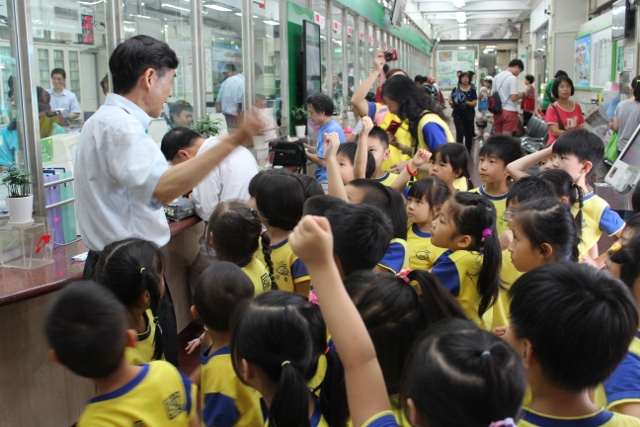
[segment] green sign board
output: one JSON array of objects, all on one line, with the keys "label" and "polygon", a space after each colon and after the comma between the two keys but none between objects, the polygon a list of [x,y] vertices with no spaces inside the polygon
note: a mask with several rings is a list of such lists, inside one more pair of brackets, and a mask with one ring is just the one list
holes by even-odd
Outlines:
[{"label": "green sign board", "polygon": [[623,71],[624,67],[624,60],[625,50],[624,46],[619,46],[617,49],[617,70],[618,72]]}]

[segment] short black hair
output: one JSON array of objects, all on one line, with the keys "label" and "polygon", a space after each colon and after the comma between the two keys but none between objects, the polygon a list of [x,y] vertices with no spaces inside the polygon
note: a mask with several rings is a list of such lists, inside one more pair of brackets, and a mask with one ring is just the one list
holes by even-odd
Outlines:
[{"label": "short black hair", "polygon": [[193,112],[193,106],[189,103],[183,100],[179,100],[169,105],[171,106],[170,107],[170,114],[173,115],[179,116],[182,112],[186,110],[186,111]]},{"label": "short black hair", "polygon": [[358,178],[351,181],[348,185],[358,188],[364,192],[364,196],[360,202],[362,204],[373,206],[381,210],[391,221],[393,232],[393,238],[397,238],[406,240],[407,234],[407,223],[408,219],[404,201],[399,192],[374,180]]},{"label": "short black hair", "polygon": [[320,183],[313,177],[309,175],[303,174],[299,174],[295,176],[301,181],[303,186],[305,195],[305,200],[310,198],[314,196],[320,196],[325,194],[323,189]]},{"label": "short black hair", "polygon": [[54,68],[51,72],[50,76],[52,77],[55,75],[53,74],[58,74],[62,75],[63,79],[66,79],[66,73],[64,69],[62,68]]},{"label": "short black hair", "polygon": [[325,216],[328,211],[339,205],[346,204],[344,200],[331,196],[322,194],[324,195],[319,195],[313,196],[307,199],[303,207],[303,215]]},{"label": "short black hair", "polygon": [[372,270],[383,258],[393,237],[391,224],[389,218],[379,209],[370,205],[344,203],[333,207],[326,212],[326,216],[329,221],[334,239],[334,252],[340,261],[343,273],[345,277],[358,270]]},{"label": "short black hair", "polygon": [[264,223],[283,230],[292,231],[302,217],[303,206],[306,199],[303,184],[294,174],[287,170],[270,169],[261,172],[253,177],[249,186],[249,193],[255,200],[257,208]]},{"label": "short black hair", "polygon": [[533,84],[535,81],[534,75],[528,74],[526,75],[525,76],[525,80],[526,80],[531,84]]},{"label": "short black hair", "polygon": [[461,81],[463,77],[467,77],[471,83],[472,78],[469,72],[462,72],[458,77],[458,84],[461,84]]},{"label": "short black hair", "polygon": [[[337,153],[348,157],[353,165],[355,164],[355,158],[358,144],[354,142],[340,143]],[[367,160],[365,174],[365,178],[371,178],[375,171],[376,166],[375,164],[375,160],[371,152],[367,148]]]},{"label": "short black hair", "polygon": [[518,67],[522,70],[524,70],[524,64],[522,60],[518,59],[514,59],[509,62],[508,67]]},{"label": "short black hair", "polygon": [[431,211],[433,211],[435,207],[442,206],[447,199],[451,197],[451,191],[447,184],[444,181],[437,177],[426,177],[409,184],[409,188],[407,196],[413,198],[420,200],[425,197]]},{"label": "short black hair", "polygon": [[604,156],[604,145],[599,136],[585,129],[566,130],[552,145],[552,153],[559,155],[567,154],[577,156],[580,162],[591,161],[592,167],[587,176],[588,177],[594,174],[597,168],[603,160]]},{"label": "short black hair", "polygon": [[510,136],[497,134],[492,136],[482,145],[479,155],[482,156],[494,156],[503,161],[505,168],[510,163],[524,156],[524,152],[518,140]]},{"label": "short black hair", "polygon": [[568,73],[562,70],[559,70],[555,73],[554,78],[557,78],[561,76],[568,76]]},{"label": "short black hair", "polygon": [[240,267],[232,263],[224,261],[217,261],[204,271],[197,284],[194,296],[194,301],[198,314],[206,325],[214,331],[225,332],[230,331],[230,319],[235,308],[245,301],[249,301],[254,296],[255,290],[253,283]]},{"label": "short black hair", "polygon": [[389,138],[388,134],[385,130],[380,127],[376,125],[371,130],[368,135],[368,138],[373,139],[377,139],[381,141],[384,146],[385,150],[389,148]]},{"label": "short black hair", "polygon": [[332,116],[334,112],[334,104],[330,97],[322,93],[316,93],[306,98],[305,104],[313,106],[313,109],[317,112],[323,112],[327,116]]},{"label": "short black hair", "polygon": [[197,132],[191,129],[183,127],[178,127],[167,132],[163,137],[161,143],[161,150],[167,161],[171,162],[175,157],[180,149],[182,149],[193,146],[197,138],[202,138],[202,136]]},{"label": "short black hair", "polygon": [[517,201],[519,203],[523,203],[529,200],[552,197],[550,198],[554,198],[555,194],[551,185],[538,177],[529,176],[522,178],[514,183],[509,190],[509,191],[506,201],[506,207],[513,201]]},{"label": "short black hair", "polygon": [[640,185],[636,185],[633,192],[632,197],[632,208],[634,212],[636,214],[640,212]]},{"label": "short black hair", "polygon": [[624,284],[609,274],[587,265],[569,262],[556,262],[539,267],[526,273],[515,282],[509,292],[511,320],[510,328],[518,339],[526,339],[531,342],[532,351],[541,368],[543,377],[556,387],[576,393],[600,384],[611,374],[627,353],[629,345],[636,333],[638,326],[638,313],[630,292]]},{"label": "short black hair", "polygon": [[59,361],[78,376],[96,379],[108,377],[118,369],[124,357],[128,324],[125,307],[108,288],[91,281],[77,281],[66,286],[60,293],[46,315],[44,326],[44,332],[50,348],[54,350]]},{"label": "short black hair", "polygon": [[615,263],[620,265],[620,278],[629,288],[633,292],[638,278],[640,277],[640,263],[637,262],[640,257],[640,234],[636,233],[619,251],[612,253],[609,257],[611,262]]},{"label": "short black hair", "polygon": [[566,82],[571,86],[571,95],[574,95],[575,91],[575,87],[572,80],[567,76],[559,76],[556,80],[555,78],[552,88],[552,92],[553,96],[557,99],[559,98],[559,87],[561,83]]},{"label": "short black hair", "polygon": [[142,35],[138,35],[125,41],[116,47],[109,60],[109,66],[112,76],[113,86],[113,92],[117,94],[123,95],[131,92],[138,82],[138,79],[145,70],[152,68],[161,78],[169,69],[177,69],[179,64],[178,58],[175,52],[165,43],[152,37]]}]

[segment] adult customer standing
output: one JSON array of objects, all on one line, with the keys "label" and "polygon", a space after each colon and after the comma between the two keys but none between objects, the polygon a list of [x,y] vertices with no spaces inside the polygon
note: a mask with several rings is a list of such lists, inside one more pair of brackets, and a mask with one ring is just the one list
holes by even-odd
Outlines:
[{"label": "adult customer standing", "polygon": [[[113,92],[107,95],[105,103],[85,124],[81,132],[76,158],[75,192],[78,224],[85,246],[90,250],[84,270],[84,278],[92,278],[99,253],[109,243],[132,237],[141,237],[163,246],[170,240],[170,231],[162,206],[194,187],[233,150],[258,132],[262,124],[251,115],[240,129],[223,140],[215,147],[182,164],[169,168],[166,160],[151,137],[145,131],[152,119],[160,116],[165,102],[171,95],[171,88],[179,62],[175,53],[167,44],[148,36],[136,36],[119,45],[111,55],[109,65],[113,81]],[[173,309],[165,303],[160,318],[165,344],[165,358],[177,365],[177,331]],[[170,302],[169,288],[165,285],[165,300]]]},{"label": "adult customer standing", "polygon": [[475,89],[471,83],[471,75],[467,72],[462,72],[459,78],[457,87],[453,89],[449,99],[449,103],[453,109],[452,114],[456,130],[456,143],[464,143],[470,154],[473,146],[475,109],[478,97]]},{"label": "adult customer standing", "polygon": [[66,78],[66,73],[64,69],[60,68],[56,68],[51,71],[51,79],[53,87],[46,91],[51,95],[50,105],[53,110],[64,109],[63,116],[72,120],[80,117],[81,111],[76,95],[65,88]]},{"label": "adult customer standing", "polygon": [[519,126],[518,105],[517,101],[525,97],[525,92],[518,92],[517,85],[517,76],[525,69],[522,60],[516,59],[509,62],[507,70],[503,71],[495,77],[492,88],[494,93],[497,92],[502,103],[502,112],[499,114],[494,114],[494,129],[495,133],[500,133],[511,136],[518,130]]},{"label": "adult customer standing", "polygon": [[618,130],[618,139],[617,146],[618,152],[621,152],[626,146],[634,132],[640,122],[640,75],[634,77],[631,83],[631,90],[633,97],[618,104],[613,122],[610,127],[614,130]]},{"label": "adult customer standing", "polygon": [[[243,74],[239,73],[231,76],[224,81],[221,86],[215,104],[216,112],[224,115],[228,128],[233,129],[237,128],[240,123],[240,115],[243,110],[245,79]],[[256,81],[262,76],[263,72],[262,68],[256,63],[254,77]]]}]

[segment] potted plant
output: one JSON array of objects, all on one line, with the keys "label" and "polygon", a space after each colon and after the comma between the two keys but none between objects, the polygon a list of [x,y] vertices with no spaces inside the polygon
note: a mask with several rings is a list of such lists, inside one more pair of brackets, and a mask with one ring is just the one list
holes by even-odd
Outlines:
[{"label": "potted plant", "polygon": [[303,106],[296,107],[294,106],[291,110],[291,115],[294,121],[297,125],[295,126],[296,134],[297,138],[304,138],[306,134],[306,120],[308,116],[308,110]]},{"label": "potted plant", "polygon": [[33,196],[30,191],[30,185],[32,182],[32,177],[28,170],[20,168],[15,164],[4,170],[0,176],[2,177],[2,182],[8,189],[9,194],[6,200],[10,216],[10,222],[16,224],[26,224],[33,221],[32,215],[33,209]]},{"label": "potted plant", "polygon": [[206,138],[218,135],[222,129],[222,120],[220,119],[212,120],[209,116],[205,116],[200,118],[196,121],[194,126],[194,130],[199,133]]}]

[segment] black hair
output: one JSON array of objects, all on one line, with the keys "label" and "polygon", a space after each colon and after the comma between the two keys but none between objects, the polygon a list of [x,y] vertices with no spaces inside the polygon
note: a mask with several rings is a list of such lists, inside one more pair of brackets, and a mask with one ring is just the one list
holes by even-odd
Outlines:
[{"label": "black hair", "polygon": [[171,162],[178,153],[179,150],[193,146],[198,138],[202,138],[202,136],[197,132],[191,129],[183,127],[178,127],[167,132],[163,137],[161,143],[161,150],[167,161]]},{"label": "black hair", "polygon": [[333,207],[326,212],[325,216],[329,221],[334,239],[334,252],[340,261],[343,273],[345,277],[357,270],[372,270],[383,258],[393,237],[393,230],[389,218],[378,208],[364,204],[359,205],[344,203]]},{"label": "black hair", "polygon": [[462,72],[458,77],[458,85],[460,85],[463,77],[467,77],[469,80],[469,84],[471,84],[472,77],[471,76],[469,73],[470,72]]},{"label": "black hair", "polygon": [[539,178],[549,184],[552,188],[556,198],[568,197],[570,207],[578,203],[578,212],[574,219],[575,226],[579,237],[582,235],[583,219],[583,203],[584,191],[579,185],[574,182],[569,173],[561,169],[549,169],[540,174]]},{"label": "black hair", "polygon": [[511,327],[516,338],[530,340],[532,350],[545,378],[556,387],[577,393],[604,382],[628,352],[628,348],[638,328],[638,314],[629,290],[618,280],[609,274],[584,264],[560,262],[542,266],[524,274],[513,284],[509,294],[511,300],[510,313]]},{"label": "black hair", "polygon": [[634,291],[636,281],[637,281],[640,276],[640,264],[638,261],[640,258],[640,234],[636,233],[631,239],[616,252],[610,254],[609,258],[611,262],[615,263],[620,265],[620,280],[625,283],[630,290]]},{"label": "black hair", "polygon": [[566,130],[552,145],[552,153],[559,155],[568,154],[577,156],[580,162],[591,161],[592,167],[587,176],[588,177],[594,174],[597,168],[604,158],[604,146],[599,136],[585,129]]},{"label": "black hair", "polygon": [[[415,269],[406,275],[407,280],[392,273],[383,273],[376,275],[370,271],[361,271],[351,274],[344,282],[346,289],[363,319],[376,350],[376,354],[382,370],[387,388],[394,391],[400,385],[402,370],[416,338],[431,324],[446,318],[456,318],[467,319],[456,299],[440,283],[432,273]],[[420,297],[409,283],[415,283],[421,290]]]},{"label": "black hair", "polygon": [[55,73],[56,74],[60,74],[64,80],[65,78],[66,80],[66,73],[64,69],[62,68],[55,68],[51,71],[50,76],[53,77]]},{"label": "black hair", "polygon": [[[500,279],[499,274],[502,262],[502,253],[496,228],[496,213],[494,205],[479,193],[458,192],[452,199],[451,208],[451,217],[459,234],[472,236],[473,242],[467,250],[483,250],[482,266],[478,274],[477,289],[481,298],[478,309],[478,314],[480,318],[496,301],[500,286]],[[488,235],[483,237],[483,232],[488,229],[492,232]],[[464,148],[461,144],[455,144],[460,146]]]},{"label": "black hair", "polygon": [[390,68],[388,64],[385,63],[383,66],[382,70],[385,75],[388,73]]},{"label": "black hair", "polygon": [[183,100],[179,100],[169,105],[171,106],[170,107],[171,111],[170,113],[173,117],[173,115],[179,116],[183,111],[185,111],[193,112],[193,106],[189,103]]},{"label": "black hair", "polygon": [[[111,290],[125,307],[133,306],[145,290],[150,294],[150,307],[155,319],[148,319],[150,323],[155,322],[161,307],[161,287],[164,280],[163,276],[164,266],[164,257],[159,246],[153,242],[138,238],[130,238],[114,242],[106,246],[100,253],[96,269],[95,280],[102,285]],[[164,351],[164,345],[162,333],[160,328],[156,328],[154,340],[154,348],[153,361],[162,359]]]},{"label": "black hair", "polygon": [[632,208],[635,214],[640,213],[640,186],[636,185],[633,191],[632,198]]},{"label": "black hair", "polygon": [[562,70],[559,70],[555,73],[554,78],[554,79],[558,79],[556,78],[563,76],[568,76],[567,72],[566,72]]},{"label": "black hair", "polygon": [[259,368],[270,381],[277,385],[269,410],[268,421],[269,425],[284,427],[298,427],[309,423],[309,383],[316,373],[319,358],[326,352],[327,369],[321,385],[320,402],[323,415],[331,426],[345,426],[348,416],[348,412],[343,370],[339,358],[335,352],[327,349],[326,338],[326,328],[318,306],[309,302],[305,297],[285,291],[274,291],[259,295],[243,309],[236,310],[233,317],[230,349],[233,367],[237,374],[242,379],[238,365],[243,359]]},{"label": "black hair", "polygon": [[519,203],[523,203],[529,200],[550,197],[556,197],[552,187],[549,183],[539,177],[527,176],[520,179],[513,184],[510,189],[506,201],[506,207],[513,201],[517,201]]},{"label": "black hair", "polygon": [[[341,154],[347,156],[350,160],[353,166],[355,163],[355,158],[358,144],[354,142],[349,142],[340,144],[336,154]],[[375,172],[376,165],[375,164],[375,160],[371,152],[367,148],[367,160],[365,174],[365,178],[371,178]]]},{"label": "black hair", "polygon": [[569,206],[552,197],[533,200],[519,204],[515,211],[512,221],[517,222],[521,229],[533,246],[542,250],[542,245],[546,243],[552,247],[554,256],[556,261],[572,260],[576,262],[580,259],[578,247],[580,240],[573,217],[571,214]]},{"label": "black hair", "polygon": [[494,156],[504,162],[504,168],[510,163],[524,156],[524,152],[519,141],[511,136],[497,134],[490,137],[481,147],[479,155],[482,156]]},{"label": "black hair", "polygon": [[632,79],[631,84],[632,89],[634,97],[635,102],[640,102],[640,85],[638,85],[638,82],[640,82],[640,75],[637,75]]},{"label": "black hair", "polygon": [[360,204],[370,205],[378,208],[391,220],[391,224],[393,228],[393,238],[397,238],[406,240],[407,234],[407,223],[408,219],[404,201],[402,195],[397,191],[392,188],[375,181],[368,179],[355,179],[346,184],[361,189],[365,194]]},{"label": "black hair", "polygon": [[107,94],[109,90],[109,75],[107,72],[101,81],[99,83],[104,95],[108,95]]},{"label": "black hair", "polygon": [[527,384],[526,376],[521,357],[514,352],[506,342],[489,332],[480,329],[470,321],[449,318],[435,325],[420,338],[411,353],[403,375],[401,398],[404,406],[410,397],[422,418],[420,426],[439,427],[457,426],[474,427],[486,427],[496,420],[516,419],[522,404]]},{"label": "black hair", "polygon": [[508,67],[518,67],[522,70],[524,70],[524,64],[522,60],[518,59],[513,59],[515,60],[511,60],[508,64]]},{"label": "black hair", "polygon": [[219,261],[214,263],[205,270],[198,281],[194,296],[195,306],[201,319],[212,330],[220,332],[228,332],[230,328],[230,320],[234,309],[244,301],[248,301],[254,296],[255,288],[250,278],[235,264],[224,261]]},{"label": "black hair", "polygon": [[531,84],[533,84],[535,81],[534,75],[528,74],[526,75],[525,76],[525,80],[526,80]]},{"label": "black hair", "polygon": [[463,144],[451,143],[446,143],[438,146],[433,152],[432,161],[435,162],[439,153],[441,160],[445,163],[449,163],[455,173],[459,173],[458,177],[463,177],[467,179],[469,189],[473,189],[473,184],[470,179],[470,174],[468,169],[469,157],[468,152]]},{"label": "black hair", "polygon": [[573,96],[575,92],[575,88],[572,80],[567,76],[561,76],[557,78],[556,78],[552,87],[552,94],[554,98],[559,99],[559,87],[561,83],[566,82],[571,86],[571,95]]},{"label": "black hair", "polygon": [[630,228],[635,229],[639,232],[640,232],[640,214],[636,213],[630,219],[626,221],[626,224],[625,229],[626,229]]},{"label": "black hair", "polygon": [[410,184],[408,194],[408,196],[419,200],[425,199],[432,211],[436,206],[441,205],[451,196],[451,191],[448,185],[442,180],[436,177],[424,177]]},{"label": "black hair", "polygon": [[137,84],[140,77],[147,69],[152,68],[160,78],[170,69],[177,69],[179,64],[178,58],[175,52],[165,43],[152,37],[143,35],[139,35],[126,40],[117,46],[111,55],[109,61],[109,68],[112,76],[113,86],[113,92],[120,95],[124,95],[132,91]]},{"label": "black hair", "polygon": [[255,198],[257,208],[262,219],[271,226],[287,231],[292,231],[302,217],[303,206],[306,199],[304,192],[304,188],[300,180],[293,174],[287,170],[284,172],[271,172],[276,170],[262,171],[253,177],[249,185],[249,192],[250,196]]},{"label": "black hair", "polygon": [[325,195],[324,191],[322,187],[315,178],[309,175],[303,174],[295,175],[300,181],[303,186],[305,195],[305,200],[310,198],[314,196]]},{"label": "black hair", "polygon": [[307,199],[303,207],[303,215],[308,215],[325,216],[327,212],[335,207],[347,203],[343,200],[332,196],[322,194],[322,195],[313,196]]},{"label": "black hair", "polygon": [[416,85],[409,77],[401,75],[397,75],[386,80],[382,87],[381,96],[386,97],[398,103],[399,107],[398,117],[403,120],[408,120],[410,133],[413,139],[414,150],[417,149],[419,139],[418,134],[419,130],[418,127],[420,120],[424,115],[426,110],[446,121],[446,119],[439,103],[426,93],[426,91],[416,89]]},{"label": "black hair", "polygon": [[113,374],[121,365],[126,347],[128,323],[125,308],[112,292],[92,281],[76,281],[66,286],[59,294],[47,313],[44,323],[44,331],[49,347],[54,350],[59,361],[77,375],[88,378],[104,378]]},{"label": "black hair", "polygon": [[305,104],[313,106],[314,110],[319,113],[323,113],[327,116],[332,116],[334,112],[334,106],[333,102],[330,97],[322,93],[316,93],[306,98]]},{"label": "black hair", "polygon": [[250,263],[261,242],[263,255],[270,275],[271,289],[276,289],[273,266],[271,258],[270,238],[267,232],[262,230],[262,224],[257,212],[240,201],[220,202],[209,219],[206,231],[207,244],[215,250],[219,260],[232,262],[240,267],[244,267]]},{"label": "black hair", "polygon": [[417,85],[417,83],[422,83],[426,82],[426,77],[423,76],[418,74],[414,77],[414,81]]},{"label": "black hair", "polygon": [[388,134],[385,130],[380,127],[376,125],[371,129],[368,135],[369,140],[370,139],[376,139],[380,140],[386,150],[389,148],[389,138]]}]

